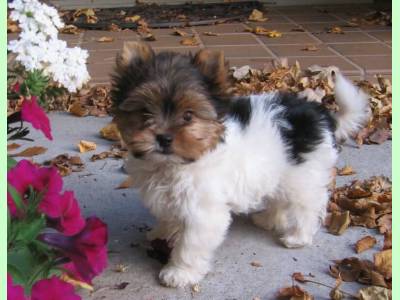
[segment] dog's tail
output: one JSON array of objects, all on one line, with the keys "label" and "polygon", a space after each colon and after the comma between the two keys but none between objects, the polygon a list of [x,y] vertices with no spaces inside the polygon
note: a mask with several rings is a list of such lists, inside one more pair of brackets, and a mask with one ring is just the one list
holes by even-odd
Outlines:
[{"label": "dog's tail", "polygon": [[337,128],[335,132],[335,137],[339,140],[344,140],[362,128],[368,120],[370,116],[370,111],[368,97],[363,91],[355,86],[339,72],[335,70],[334,74],[335,81],[335,87],[334,89],[336,101],[339,107],[339,111],[335,115],[337,122]]}]

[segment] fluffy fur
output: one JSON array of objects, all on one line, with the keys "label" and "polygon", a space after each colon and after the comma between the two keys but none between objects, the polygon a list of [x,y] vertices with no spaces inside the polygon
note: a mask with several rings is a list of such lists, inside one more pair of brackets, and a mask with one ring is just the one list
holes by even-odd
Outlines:
[{"label": "fluffy fur", "polygon": [[[180,287],[200,281],[210,269],[214,251],[223,241],[231,221],[231,214],[251,214],[255,224],[268,230],[273,229],[280,234],[282,243],[288,247],[299,247],[311,244],[313,237],[325,215],[328,198],[327,187],[331,179],[331,170],[335,165],[338,155],[334,137],[345,137],[357,130],[368,115],[366,97],[340,74],[336,73],[336,97],[341,110],[335,116],[319,104],[307,102],[292,94],[273,93],[236,98],[228,102],[217,89],[225,86],[225,63],[221,54],[199,53],[195,58],[172,54],[148,55],[150,48],[145,47],[146,58],[151,56],[149,69],[155,67],[156,72],[151,71],[140,80],[131,80],[129,84],[122,85],[139,64],[143,67],[143,60],[138,52],[141,45],[135,46],[128,56],[129,60],[119,67],[115,82],[116,121],[132,154],[126,162],[126,168],[132,176],[136,188],[140,191],[143,202],[160,222],[149,234],[150,239],[160,238],[169,240],[173,245],[170,259],[159,275],[161,282],[167,286]],[[171,135],[169,150],[163,154],[156,136],[167,133]],[[186,82],[169,82],[170,72],[186,74]],[[150,127],[143,125],[142,116],[150,112],[156,121]],[[177,122],[189,108],[192,120],[186,124]],[[139,156],[134,139],[140,140],[148,146]],[[166,115],[163,109],[166,101],[172,101],[174,108]],[[168,97],[164,98],[159,86],[173,86],[174,90],[168,89]],[[179,64],[166,64],[174,70],[163,69],[158,65],[166,65],[165,59],[171,61],[178,60]],[[157,108],[151,112],[140,110],[149,103]],[[213,142],[206,142],[205,146],[199,146],[198,140],[207,139],[210,134]],[[146,98],[138,92],[151,83]],[[216,72],[211,76],[208,69],[211,64]],[[193,92],[191,100],[181,94]],[[193,129],[197,122],[205,128]],[[141,109],[126,109],[133,104]],[[185,131],[185,138],[179,136],[180,131]],[[180,109],[186,102],[187,108]]]}]

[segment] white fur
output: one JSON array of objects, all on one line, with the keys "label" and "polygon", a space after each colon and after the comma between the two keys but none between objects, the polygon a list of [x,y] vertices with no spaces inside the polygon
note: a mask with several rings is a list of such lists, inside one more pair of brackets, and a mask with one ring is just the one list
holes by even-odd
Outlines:
[{"label": "white fur", "polygon": [[[243,130],[238,123],[231,120],[225,121],[226,131],[225,142],[218,145],[216,149],[204,155],[198,161],[188,164],[177,163],[176,158],[162,159],[156,155],[153,159],[142,160],[129,157],[126,168],[133,178],[135,186],[140,190],[144,203],[159,220],[159,225],[149,234],[150,238],[163,238],[174,241],[174,246],[169,263],[162,270],[159,275],[162,283],[168,286],[179,287],[196,283],[203,278],[210,269],[214,250],[222,243],[231,221],[231,213],[242,213],[253,214],[253,219],[256,224],[267,229],[274,229],[282,235],[281,240],[288,247],[298,247],[311,244],[313,236],[318,229],[325,214],[328,197],[327,187],[331,179],[331,170],[335,165],[337,158],[337,150],[333,147],[332,134],[327,130],[324,134],[324,138],[314,151],[303,156],[305,160],[302,164],[294,164],[288,159],[284,142],[277,127],[277,116],[283,108],[271,105],[269,110],[265,111],[265,101],[270,101],[276,94],[251,95],[252,115],[248,126]],[[351,119],[350,114],[356,110],[344,98],[349,92],[338,91],[341,105],[347,110],[338,116],[340,127],[344,133],[358,121]],[[338,76],[338,84],[346,86]]]}]

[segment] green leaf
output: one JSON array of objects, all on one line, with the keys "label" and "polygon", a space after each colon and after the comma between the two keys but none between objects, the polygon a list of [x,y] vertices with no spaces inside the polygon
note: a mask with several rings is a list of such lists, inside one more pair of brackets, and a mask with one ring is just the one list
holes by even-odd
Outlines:
[{"label": "green leaf", "polygon": [[28,90],[30,95],[40,96],[41,94],[47,86],[49,82],[49,77],[43,75],[42,71],[36,70],[27,73],[27,76],[24,82],[20,87],[21,91],[23,91],[22,88],[24,84],[24,89]]},{"label": "green leaf", "polygon": [[26,211],[25,210],[25,205],[22,200],[20,193],[12,186],[9,184],[7,184],[7,190],[10,194],[12,198],[13,199],[17,209],[18,210],[22,212]]},{"label": "green leaf", "polygon": [[19,270],[15,265],[8,263],[7,266],[7,273],[9,273],[13,279],[13,283],[16,284],[18,284],[24,286],[27,284],[27,278],[25,278],[25,274],[27,274],[22,271],[24,270]]},{"label": "green leaf", "polygon": [[23,244],[28,244],[34,240],[36,239],[40,232],[40,231],[44,229],[46,225],[46,221],[44,216],[43,215],[39,217],[39,218],[28,221],[21,222],[19,225],[18,232],[16,238],[16,242],[20,242]]},{"label": "green leaf", "polygon": [[15,159],[9,156],[7,156],[7,171],[8,171],[12,168],[16,166],[17,162]]}]

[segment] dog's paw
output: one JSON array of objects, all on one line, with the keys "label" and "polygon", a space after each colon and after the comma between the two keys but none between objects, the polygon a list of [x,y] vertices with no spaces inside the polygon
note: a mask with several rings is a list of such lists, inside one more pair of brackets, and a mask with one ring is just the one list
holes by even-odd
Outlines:
[{"label": "dog's paw", "polygon": [[199,282],[203,278],[204,274],[194,269],[182,268],[172,265],[167,265],[160,271],[159,278],[162,284],[168,287],[177,287],[181,288],[189,284],[195,284]]},{"label": "dog's paw", "polygon": [[312,243],[312,237],[305,236],[303,235],[294,234],[292,235],[286,235],[281,238],[280,239],[283,244],[288,248],[298,248],[313,244]]}]

